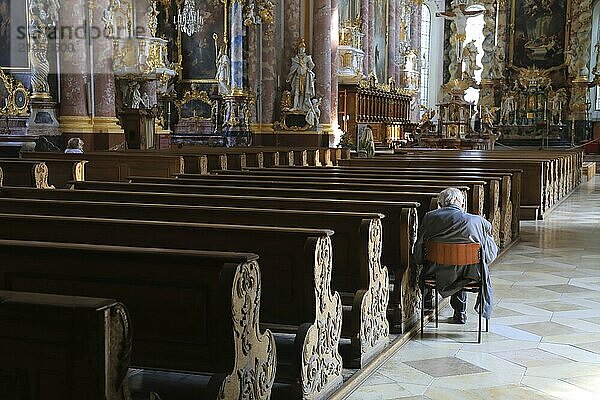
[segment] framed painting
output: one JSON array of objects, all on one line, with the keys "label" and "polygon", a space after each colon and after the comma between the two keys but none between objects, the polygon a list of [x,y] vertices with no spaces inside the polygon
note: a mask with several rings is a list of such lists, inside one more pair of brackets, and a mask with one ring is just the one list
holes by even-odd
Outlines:
[{"label": "framed painting", "polygon": [[4,70],[15,71],[27,71],[30,69],[29,53],[29,41],[28,28],[29,24],[28,11],[28,0],[0,0],[0,65]]},{"label": "framed painting", "polygon": [[555,69],[564,65],[568,43],[569,27],[570,0],[512,0],[511,13],[511,37],[509,53],[510,64],[514,67],[521,68],[536,67],[540,69]]},{"label": "framed painting", "polygon": [[182,80],[185,82],[193,82],[202,83],[215,82],[217,51],[213,37],[216,33],[218,37],[218,46],[222,45],[226,14],[225,13],[225,7],[221,0],[205,0],[197,3],[200,12],[204,20],[204,24],[200,30],[191,37],[189,37],[183,32],[181,47],[182,57],[183,73]]},{"label": "framed painting", "polygon": [[381,82],[387,82],[387,45],[388,9],[388,0],[374,0],[375,5],[374,22],[373,54],[375,58],[375,72],[380,83]]}]

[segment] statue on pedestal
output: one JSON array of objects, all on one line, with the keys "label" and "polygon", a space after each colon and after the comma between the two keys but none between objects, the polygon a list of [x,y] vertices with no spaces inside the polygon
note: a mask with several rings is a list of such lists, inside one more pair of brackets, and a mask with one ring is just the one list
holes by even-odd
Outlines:
[{"label": "statue on pedestal", "polygon": [[504,50],[500,45],[496,45],[494,49],[493,57],[491,62],[490,75],[490,79],[504,79],[504,69],[505,61]]},{"label": "statue on pedestal", "polygon": [[481,70],[481,67],[477,64],[476,60],[478,53],[474,40],[465,45],[463,50],[462,57],[464,65],[463,73],[463,77],[473,80],[475,79],[475,71]]},{"label": "statue on pedestal", "polygon": [[[513,93],[509,93],[503,100],[501,106],[501,114],[500,123],[506,125],[510,123],[510,113],[516,111],[515,104],[515,97]],[[515,118],[516,121],[516,115]]]},{"label": "statue on pedestal", "polygon": [[[224,40],[222,45],[218,51],[217,62],[216,61],[217,70],[215,78],[218,82],[218,91],[220,95],[225,95],[229,94],[230,90],[231,70],[231,66],[229,58],[227,54],[227,46]],[[212,36],[215,40],[215,47],[217,38],[216,34]]]},{"label": "statue on pedestal", "polygon": [[308,112],[310,110],[312,102],[311,101],[315,94],[315,73],[312,71],[315,66],[311,56],[306,53],[306,45],[303,39],[299,39],[296,47],[297,53],[292,59],[292,65],[286,81],[291,84],[292,89],[293,101],[292,110]]},{"label": "statue on pedestal", "polygon": [[596,43],[595,47],[596,53],[596,61],[594,66],[592,70],[592,72],[595,76],[599,76],[600,74],[600,40]]}]

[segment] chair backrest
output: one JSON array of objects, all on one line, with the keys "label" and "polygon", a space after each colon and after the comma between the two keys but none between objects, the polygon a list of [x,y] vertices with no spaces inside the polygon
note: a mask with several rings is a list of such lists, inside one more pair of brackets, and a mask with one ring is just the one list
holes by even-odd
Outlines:
[{"label": "chair backrest", "polygon": [[432,242],[427,242],[425,245],[425,260],[434,263],[441,265],[457,266],[464,265],[479,264],[481,259],[480,256],[480,243],[454,243]]}]

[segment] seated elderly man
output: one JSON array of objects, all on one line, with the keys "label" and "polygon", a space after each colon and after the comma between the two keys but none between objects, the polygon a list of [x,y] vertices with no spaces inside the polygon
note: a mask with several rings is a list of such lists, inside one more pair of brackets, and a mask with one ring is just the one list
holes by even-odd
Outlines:
[{"label": "seated elderly man", "polygon": [[[488,266],[497,256],[498,248],[493,238],[491,224],[482,217],[465,212],[465,200],[462,192],[455,188],[447,188],[440,193],[438,197],[439,209],[428,212],[423,219],[415,249],[415,258],[418,265],[423,265],[423,246],[427,241],[453,243],[480,243],[483,266],[483,317],[490,318],[493,299],[493,292],[488,271]],[[451,296],[451,305],[454,310],[453,322],[462,324],[466,323],[466,308],[467,294],[461,289],[471,281],[480,281],[478,265],[473,265],[457,268],[440,267],[435,264],[423,266],[423,274],[436,276],[436,284],[441,296],[446,297]],[[476,311],[481,299],[477,299]]]}]

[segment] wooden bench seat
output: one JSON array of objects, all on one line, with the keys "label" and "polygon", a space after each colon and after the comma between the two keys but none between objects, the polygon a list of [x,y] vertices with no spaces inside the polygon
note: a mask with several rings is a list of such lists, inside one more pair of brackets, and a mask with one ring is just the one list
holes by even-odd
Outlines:
[{"label": "wooden bench seat", "polygon": [[[81,201],[123,203],[136,207],[141,207],[143,211],[139,216],[154,219],[180,221],[186,219],[196,207],[216,206],[221,207],[226,206],[231,207],[318,211],[336,211],[382,213],[386,217],[382,220],[384,236],[382,262],[390,270],[390,279],[394,284],[390,293],[389,312],[390,330],[394,332],[403,332],[410,328],[417,320],[418,311],[417,307],[418,283],[409,268],[411,262],[412,246],[416,240],[418,221],[417,214],[418,202],[391,202],[333,199],[322,199],[279,197],[265,197],[230,195],[183,194],[80,190],[62,190],[44,191],[22,188],[0,188],[0,198],[6,199],[10,209],[17,210],[19,206],[8,199]],[[164,206],[157,207],[158,203]]]},{"label": "wooden bench seat", "polygon": [[349,312],[344,315],[343,336],[351,339],[352,348],[346,352],[348,364],[361,365],[377,354],[388,342],[389,325],[386,318],[387,304],[377,303],[373,299],[389,299],[389,281],[388,274],[381,262],[382,240],[382,214],[321,211],[307,211],[227,207],[144,205],[98,202],[78,202],[25,199],[0,199],[0,213],[21,214],[133,219],[192,222],[234,224],[293,227],[324,228],[333,229],[336,234],[332,236],[333,254],[333,288],[349,296],[341,296]]},{"label": "wooden bench seat", "polygon": [[48,167],[44,162],[31,160],[7,159],[0,159],[0,167],[2,170],[2,183],[4,186],[27,187],[31,187],[41,189],[45,189],[52,188],[48,181],[49,172]]},{"label": "wooden bench seat", "polygon": [[[0,290],[0,397],[9,400],[54,400],[75,399],[103,400],[107,399],[122,400],[130,399],[127,375],[131,350],[131,331],[129,318],[124,306],[114,300],[97,298],[64,296]],[[0,252],[2,256],[2,268],[5,272],[11,257],[5,258],[7,247],[11,242],[0,241]],[[27,266],[23,266],[23,271],[19,271],[20,276],[26,276]],[[13,279],[19,286],[19,276]],[[3,287],[8,286],[5,277]],[[15,250],[24,250],[16,245]]]},{"label": "wooden bench seat", "polygon": [[[519,226],[521,206],[520,202],[521,182],[521,170],[498,170],[494,169],[489,172],[481,172],[481,169],[465,168],[456,168],[452,171],[436,168],[365,168],[346,167],[340,168],[305,168],[299,167],[289,168],[282,167],[267,169],[249,169],[248,173],[257,176],[273,175],[282,176],[302,176],[307,178],[320,177],[325,179],[343,177],[377,179],[381,178],[392,179],[399,177],[403,179],[410,179],[414,178],[421,179],[484,179],[488,184],[490,192],[485,210],[485,216],[500,215],[498,219],[501,223],[495,225],[495,231],[500,233],[502,244],[507,245],[513,238],[519,238]],[[220,175],[232,173],[228,171],[214,171]],[[513,227],[509,238],[505,233],[509,232],[508,226]],[[496,196],[498,189],[500,194]]]},{"label": "wooden bench seat", "polygon": [[48,168],[48,184],[56,188],[68,188],[71,181],[84,181],[86,176],[85,172],[87,161],[81,160],[44,160],[40,159],[39,161],[45,163]]},{"label": "wooden bench seat", "polygon": [[44,152],[29,152],[21,154],[24,158],[34,160],[67,160],[74,161],[85,160],[89,162],[86,165],[86,179],[96,180],[119,181],[125,180],[127,176],[135,175],[169,177],[175,174],[184,173],[184,161],[181,156],[156,155],[141,153],[99,152],[94,152],[82,154],[71,154]]},{"label": "wooden bench seat", "polygon": [[594,162],[584,162],[582,168],[583,175],[585,176],[588,181],[592,179],[595,176],[596,172],[596,163]]},{"label": "wooden bench seat", "polygon": [[[237,398],[247,390],[246,382],[239,381],[240,374],[257,374],[263,381],[253,383],[253,390],[269,394],[272,387],[276,368],[276,355],[274,337],[270,332],[260,333],[258,323],[261,288],[260,272],[255,254],[224,253],[66,243],[45,243],[32,241],[0,240],[0,289],[69,295],[112,297],[123,303],[129,312],[131,323],[127,323],[127,340],[133,340],[130,365],[143,368],[184,370],[213,374],[213,387],[228,394],[228,398]],[[2,236],[25,236],[29,239],[36,236],[24,226],[18,234]],[[127,372],[125,360],[118,359],[121,375]],[[117,355],[123,358],[129,357],[127,349],[119,348]],[[44,232],[38,225],[36,232]]]},{"label": "wooden bench seat", "polygon": [[[0,238],[19,240],[30,240],[128,246],[154,247],[158,242],[162,248],[220,251],[245,251],[259,253],[262,285],[261,308],[261,321],[274,329],[296,335],[293,360],[278,360],[278,378],[298,387],[305,397],[324,398],[342,384],[342,360],[338,348],[342,327],[342,304],[339,294],[331,290],[332,262],[331,231],[322,229],[284,228],[174,222],[125,220],[73,217],[31,216],[3,213],[0,217]],[[246,274],[241,285],[248,285],[258,279]],[[164,274],[172,274],[171,268],[163,268]],[[154,350],[156,359],[165,356]],[[133,314],[132,305],[123,301]],[[241,314],[234,318],[247,318]],[[148,263],[153,263],[149,257]]]}]

